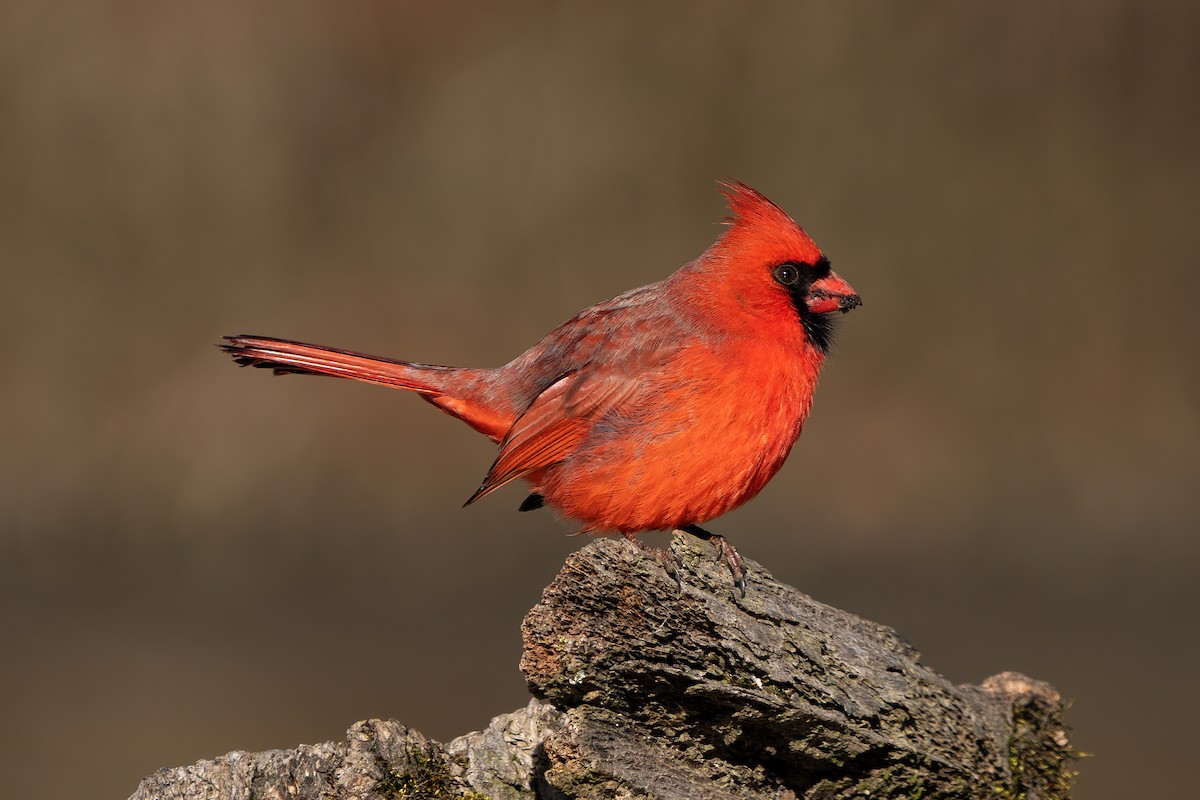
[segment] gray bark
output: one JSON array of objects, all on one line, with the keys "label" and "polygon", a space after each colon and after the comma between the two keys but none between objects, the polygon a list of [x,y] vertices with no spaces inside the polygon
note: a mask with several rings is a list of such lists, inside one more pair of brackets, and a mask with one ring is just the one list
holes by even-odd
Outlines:
[{"label": "gray bark", "polygon": [[235,753],[188,767],[161,770],[143,780],[131,800],[164,800],[412,798],[531,799],[596,798],[830,800],[845,798],[1065,798],[1070,788],[1073,756],[1062,721],[1063,704],[1054,688],[1016,673],[997,674],[979,686],[954,686],[920,662],[919,654],[891,629],[820,604],[750,562],[746,597],[740,597],[708,544],[677,536],[671,547],[681,563],[682,591],[658,562],[614,539],[596,540],[572,555],[525,620],[522,668],[535,698],[526,708],[494,719],[489,727],[442,745],[393,721],[359,722],[349,730],[346,741],[257,754]]}]

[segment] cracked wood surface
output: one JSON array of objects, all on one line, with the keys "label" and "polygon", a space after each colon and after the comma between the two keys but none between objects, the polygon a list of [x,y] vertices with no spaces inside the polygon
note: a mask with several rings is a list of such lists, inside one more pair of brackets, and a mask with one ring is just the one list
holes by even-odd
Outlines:
[{"label": "cracked wood surface", "polygon": [[188,767],[162,770],[144,780],[131,800],[215,800],[226,798],[537,798],[746,798],[833,800],[837,798],[1060,798],[1068,796],[1073,755],[1062,724],[1062,704],[1053,687],[1013,672],[994,676],[979,686],[954,686],[920,662],[919,654],[891,629],[818,603],[749,561],[748,592],[741,598],[709,544],[677,536],[671,547],[681,563],[682,590],[658,562],[614,539],[597,539],[572,555],[525,620],[522,668],[535,699],[527,708],[496,718],[488,728],[441,745],[393,721],[358,722],[344,741],[257,754],[235,753]]}]

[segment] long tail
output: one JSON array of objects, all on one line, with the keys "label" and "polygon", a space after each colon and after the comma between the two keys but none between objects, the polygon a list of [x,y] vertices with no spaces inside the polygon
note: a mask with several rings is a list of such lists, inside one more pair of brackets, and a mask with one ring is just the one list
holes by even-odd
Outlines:
[{"label": "long tail", "polygon": [[425,395],[442,394],[446,389],[443,378],[454,372],[453,368],[413,363],[277,338],[246,335],[224,337],[228,343],[218,346],[225,352],[231,355],[239,365],[270,369],[276,374],[313,374],[334,376],[413,391]]},{"label": "long tail", "polygon": [[503,392],[489,391],[489,371],[423,364],[367,355],[351,351],[269,337],[240,335],[224,337],[228,343],[218,346],[240,365],[271,369],[276,374],[306,374],[334,376],[413,391],[444,412],[461,420],[498,443],[503,438],[519,413]]}]

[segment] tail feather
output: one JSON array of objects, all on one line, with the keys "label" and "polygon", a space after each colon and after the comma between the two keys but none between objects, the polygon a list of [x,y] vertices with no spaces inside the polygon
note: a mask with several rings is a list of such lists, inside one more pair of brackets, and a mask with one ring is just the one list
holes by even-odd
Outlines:
[{"label": "tail feather", "polygon": [[453,372],[453,368],[419,364],[283,339],[247,335],[225,336],[227,344],[217,345],[240,365],[274,370],[275,374],[309,374],[333,376],[404,389],[427,395],[441,394],[443,388],[437,376]]}]

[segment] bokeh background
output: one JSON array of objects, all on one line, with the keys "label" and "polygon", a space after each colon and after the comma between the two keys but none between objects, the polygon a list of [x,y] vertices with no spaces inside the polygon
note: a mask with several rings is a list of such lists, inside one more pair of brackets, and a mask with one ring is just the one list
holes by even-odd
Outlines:
[{"label": "bokeh background", "polygon": [[714,181],[733,176],[761,189],[801,221],[866,300],[846,322],[803,440],[783,471],[754,503],[713,524],[749,556],[820,599],[896,627],[949,679],[970,683],[1011,668],[1054,683],[1070,700],[1075,744],[1084,751],[1080,798],[1182,797],[1194,792],[1200,484],[1196,223],[1200,177],[1200,5],[1117,1],[895,4],[256,2],[16,2],[0,5],[0,641],[0,768],[8,797],[126,797],[145,773],[238,749],[257,750],[339,738],[356,719],[388,716],[446,740],[524,704],[518,623],[579,540],[549,513],[517,515],[518,488],[460,510],[494,456],[489,442],[413,397],[372,387],[236,369],[211,346],[223,333],[267,333],[430,362],[484,366],[503,363],[581,307],[664,276],[708,245],[724,212]]}]

